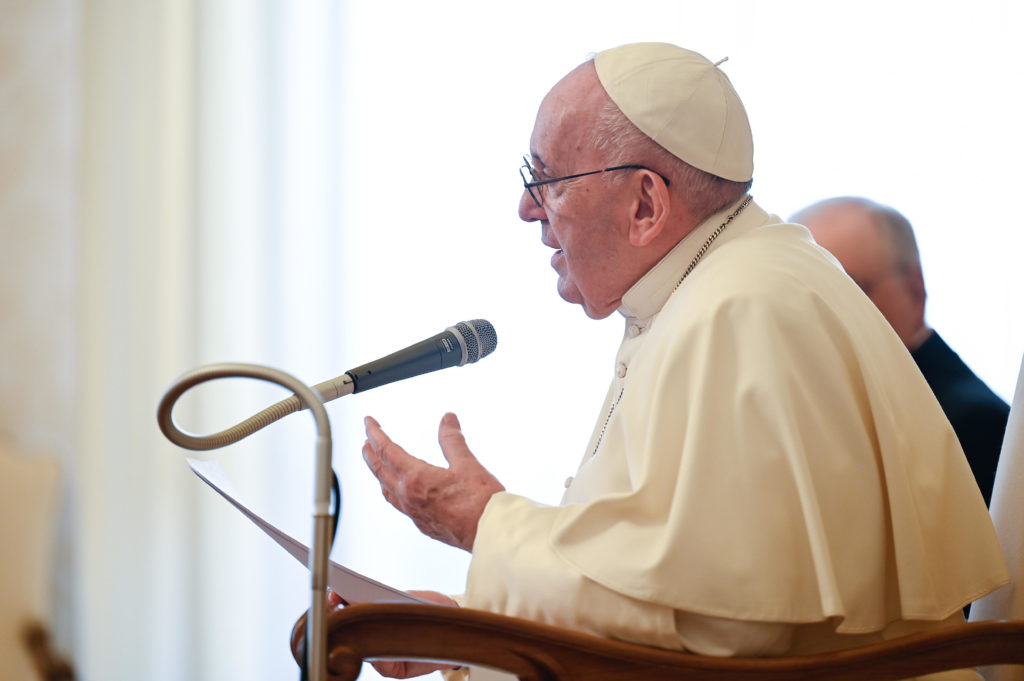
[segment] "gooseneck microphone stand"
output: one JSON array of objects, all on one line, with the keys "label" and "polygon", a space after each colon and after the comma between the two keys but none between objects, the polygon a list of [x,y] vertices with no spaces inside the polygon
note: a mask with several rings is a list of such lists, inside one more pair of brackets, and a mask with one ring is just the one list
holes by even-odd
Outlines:
[{"label": "gooseneck microphone stand", "polygon": [[[317,431],[313,513],[313,542],[308,565],[311,575],[311,597],[309,623],[306,633],[307,667],[311,681],[326,681],[326,632],[328,560],[333,533],[331,518],[332,445],[329,421],[320,392],[308,386],[289,374],[266,366],[238,363],[224,363],[204,366],[185,373],[174,382],[161,399],[157,413],[158,423],[164,435],[175,444],[188,449],[203,451],[220,448],[238,441],[296,409],[254,417],[233,427],[211,435],[193,435],[180,430],[173,421],[172,410],[179,397],[192,387],[214,379],[234,377],[253,378],[275,383],[293,391],[300,407],[312,411]],[[339,493],[336,504],[339,509],[341,501]]]},{"label": "gooseneck microphone stand", "polygon": [[[179,446],[194,450],[217,449],[236,442],[287,415],[306,408],[312,411],[317,428],[317,438],[313,517],[313,549],[310,554],[309,567],[312,579],[311,605],[306,636],[307,664],[304,669],[313,681],[326,681],[326,614],[328,557],[333,536],[330,511],[331,482],[333,478],[329,421],[324,408],[324,402],[406,378],[450,367],[474,363],[494,351],[498,337],[489,321],[477,319],[459,323],[432,337],[311,388],[287,373],[260,365],[233,363],[216,364],[198,368],[184,374],[174,382],[161,399],[157,413],[158,423],[165,436]],[[173,404],[188,389],[206,381],[227,377],[249,377],[273,382],[292,390],[294,394],[230,428],[210,435],[200,436],[183,432],[175,424],[172,417]],[[340,487],[336,485],[336,510],[340,510]]]}]

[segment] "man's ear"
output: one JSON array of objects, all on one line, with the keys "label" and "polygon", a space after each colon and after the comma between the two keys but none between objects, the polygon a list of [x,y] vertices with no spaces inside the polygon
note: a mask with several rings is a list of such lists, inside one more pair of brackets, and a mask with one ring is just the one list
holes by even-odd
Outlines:
[{"label": "man's ear", "polygon": [[906,285],[912,300],[915,306],[915,310],[919,312],[923,321],[926,298],[926,291],[923,279],[923,275],[921,267],[915,264],[909,266],[905,276]]},{"label": "man's ear", "polygon": [[645,169],[638,172],[639,185],[632,209],[629,237],[630,242],[633,246],[642,247],[647,246],[661,234],[666,224],[671,208],[668,190],[664,180],[654,172]]}]

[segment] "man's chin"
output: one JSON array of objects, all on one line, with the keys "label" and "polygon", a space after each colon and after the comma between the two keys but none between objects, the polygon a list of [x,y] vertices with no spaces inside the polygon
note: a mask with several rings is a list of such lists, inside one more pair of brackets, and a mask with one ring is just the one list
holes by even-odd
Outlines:
[{"label": "man's chin", "polygon": [[617,310],[617,308],[613,308],[606,310],[595,310],[586,305],[583,305],[583,309],[585,313],[590,319],[597,320],[601,320],[608,317]]},{"label": "man's chin", "polygon": [[558,290],[560,297],[567,302],[580,306],[588,317],[595,320],[605,319],[618,309],[616,306],[597,309],[587,303],[584,298],[575,287],[570,288],[561,286],[561,281]]},{"label": "man's chin", "polygon": [[577,288],[566,283],[562,277],[560,277],[558,282],[557,289],[559,296],[564,300],[569,303],[583,306],[586,310],[586,306],[583,297]]}]

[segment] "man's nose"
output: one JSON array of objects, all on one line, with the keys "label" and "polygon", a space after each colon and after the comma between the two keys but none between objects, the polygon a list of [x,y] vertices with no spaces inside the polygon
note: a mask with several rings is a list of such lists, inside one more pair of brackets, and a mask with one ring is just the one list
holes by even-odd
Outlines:
[{"label": "man's nose", "polygon": [[518,213],[521,220],[528,222],[542,220],[546,218],[543,208],[537,205],[528,190],[524,189],[521,196],[518,209]]}]

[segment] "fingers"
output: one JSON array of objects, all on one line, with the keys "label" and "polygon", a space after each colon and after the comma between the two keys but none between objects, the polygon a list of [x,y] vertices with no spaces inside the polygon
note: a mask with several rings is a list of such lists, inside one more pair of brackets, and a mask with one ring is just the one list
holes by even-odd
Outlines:
[{"label": "fingers", "polygon": [[373,474],[379,481],[384,498],[397,509],[408,516],[423,530],[419,499],[432,485],[430,481],[434,479],[445,470],[427,463],[410,455],[385,434],[376,420],[371,417],[364,418],[367,438],[362,450],[364,460]]},{"label": "fingers", "polygon": [[379,480],[382,474],[392,478],[400,477],[414,470],[433,466],[409,454],[400,446],[392,441],[384,432],[377,421],[368,415],[364,420],[367,439],[363,447],[364,459]]},{"label": "fingers", "polygon": [[390,503],[395,504],[393,491],[401,482],[401,472],[398,468],[397,461],[403,455],[408,457],[407,453],[387,436],[372,417],[366,417],[364,421],[367,439],[363,445],[362,452],[364,460],[371,471],[380,483],[385,497]]},{"label": "fingers", "polygon": [[376,478],[381,479],[382,475],[388,474],[387,465],[381,456],[384,448],[390,440],[383,432],[378,423],[371,417],[365,417],[364,424],[367,438],[362,448],[362,452],[364,460]]},{"label": "fingers", "polygon": [[332,611],[342,608],[348,605],[348,603],[342,596],[328,586],[327,593],[327,601],[328,609]]},{"label": "fingers", "polygon": [[458,667],[454,665],[425,662],[395,661],[382,660],[374,660],[370,663],[378,673],[386,677],[403,679],[426,674],[443,669],[457,669]]},{"label": "fingers", "polygon": [[368,417],[364,420],[367,438],[362,450],[364,460],[380,483],[383,496],[395,508],[410,518],[419,530],[428,536],[456,547],[471,550],[479,520],[490,496],[505,489],[478,461],[466,445],[457,416],[449,413],[442,418],[438,436],[448,467],[438,467],[411,456],[384,433],[375,419]]},{"label": "fingers", "polygon": [[447,595],[435,591],[409,590],[408,593],[418,598],[440,605],[455,607],[460,607],[457,601]]}]

